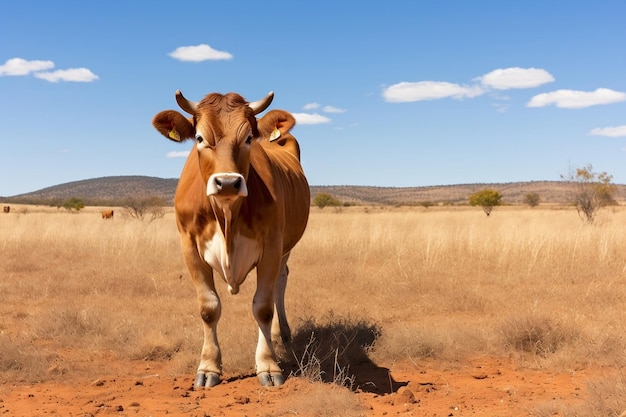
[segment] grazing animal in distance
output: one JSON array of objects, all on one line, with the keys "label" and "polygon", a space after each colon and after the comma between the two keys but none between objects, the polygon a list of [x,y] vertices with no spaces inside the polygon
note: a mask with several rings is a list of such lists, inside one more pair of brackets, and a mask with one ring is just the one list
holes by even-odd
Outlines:
[{"label": "grazing animal in distance", "polygon": [[253,314],[258,325],[258,340],[255,357],[257,377],[262,386],[282,385],[285,379],[278,364],[273,343],[290,339],[291,335],[285,312],[284,299],[288,273],[287,262],[291,251],[304,233],[309,216],[310,190],[300,163],[300,147],[290,132],[296,119],[287,111],[273,110],[257,120],[256,116],[269,106],[273,98],[273,92],[260,100],[250,103],[237,93],[207,95],[199,102],[188,101],[179,90],[175,96],[178,104],[190,117],[173,110],[162,111],[153,118],[152,124],[163,136],[175,141],[196,140],[180,176],[174,200],[176,219],[184,259],[196,290],[204,332],[204,341],[194,387],[211,387],[221,382],[222,370],[221,353],[216,332],[222,306],[214,282],[214,272],[226,283],[231,294],[236,294],[250,271],[256,267],[257,284],[252,303]]},{"label": "grazing animal in distance", "polygon": [[3,212],[6,213],[10,213],[10,208],[11,210],[10,206],[3,206]]},{"label": "grazing animal in distance", "polygon": [[101,213],[103,219],[113,219],[114,215],[114,210],[103,210]]}]

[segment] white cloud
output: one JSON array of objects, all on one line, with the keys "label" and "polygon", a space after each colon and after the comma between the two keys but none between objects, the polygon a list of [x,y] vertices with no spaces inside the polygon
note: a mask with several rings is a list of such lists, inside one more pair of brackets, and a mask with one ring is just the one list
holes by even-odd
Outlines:
[{"label": "white cloud", "polygon": [[292,113],[295,118],[297,123],[303,125],[310,125],[330,123],[331,119],[325,116],[321,115],[317,113]]},{"label": "white cloud", "polygon": [[35,77],[49,81],[55,83],[60,81],[77,82],[91,82],[99,79],[99,77],[92,72],[86,68],[72,68],[65,70],[58,70],[51,72],[39,72],[34,74]]},{"label": "white cloud", "polygon": [[313,110],[319,108],[320,106],[318,103],[314,102],[310,103],[308,103],[305,105],[303,107],[304,110]]},{"label": "white cloud", "polygon": [[177,158],[186,157],[189,155],[189,151],[171,151],[166,154],[167,159],[168,158]]},{"label": "white cloud", "polygon": [[322,110],[327,113],[342,113],[346,112],[346,110],[332,106],[324,106]]},{"label": "white cloud", "polygon": [[626,136],[626,125],[622,125],[620,126],[600,128],[596,128],[590,131],[589,134],[595,136],[619,137],[623,137]]},{"label": "white cloud", "polygon": [[387,88],[383,91],[383,96],[387,102],[409,102],[438,99],[446,98],[450,97],[455,99],[470,98],[482,95],[484,91],[480,86],[466,86],[445,82],[425,81],[419,82],[401,82],[393,85]]},{"label": "white cloud", "polygon": [[535,96],[527,103],[527,107],[543,107],[554,104],[557,107],[562,108],[575,109],[584,108],[596,105],[602,105],[620,102],[626,100],[626,95],[625,93],[603,88],[599,88],[594,91],[590,92],[571,90],[558,90],[553,92],[540,94]]},{"label": "white cloud", "polygon": [[484,86],[500,90],[531,88],[555,81],[554,77],[548,72],[542,69],[532,68],[527,68],[511,67],[513,68],[497,69],[475,79],[481,82]]},{"label": "white cloud", "polygon": [[182,61],[199,62],[209,60],[229,60],[233,58],[233,55],[227,52],[215,50],[207,44],[202,44],[195,46],[187,46],[179,47],[168,55],[173,58]]},{"label": "white cloud", "polygon": [[[332,106],[324,106],[324,107],[320,109],[324,112],[329,113],[342,113],[346,112],[346,110]],[[304,104],[303,109],[308,111],[318,109],[322,106],[320,104],[315,102]]]},{"label": "white cloud", "polygon": [[0,76],[6,75],[17,76],[24,76],[32,73],[35,77],[46,80],[50,82],[68,81],[75,82],[91,82],[100,78],[88,69],[84,68],[73,68],[64,70],[46,71],[55,67],[54,61],[45,60],[47,61],[39,60],[28,61],[21,58],[13,58],[6,61],[4,65],[0,66]]},{"label": "white cloud", "polygon": [[5,64],[0,66],[0,76],[20,76],[29,75],[31,72],[42,71],[54,68],[55,65],[53,61],[45,60],[47,61],[40,60],[28,61],[21,58],[13,58],[6,61]]}]

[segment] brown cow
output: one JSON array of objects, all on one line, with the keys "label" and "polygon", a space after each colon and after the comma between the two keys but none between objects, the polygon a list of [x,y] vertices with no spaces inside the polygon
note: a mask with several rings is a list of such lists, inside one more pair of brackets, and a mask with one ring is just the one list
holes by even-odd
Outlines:
[{"label": "brown cow", "polygon": [[6,213],[10,213],[10,206],[3,206],[3,212]]},{"label": "brown cow", "polygon": [[162,111],[153,118],[153,125],[165,137],[177,141],[194,138],[196,142],[187,159],[178,184],[174,202],[183,255],[196,289],[204,331],[204,340],[195,387],[212,387],[221,381],[222,369],[221,356],[216,330],[222,309],[214,282],[214,270],[224,280],[231,294],[236,294],[250,271],[256,267],[257,287],[252,302],[253,313],[259,328],[256,352],[256,372],[262,386],[283,385],[284,378],[277,362],[272,342],[288,341],[291,335],[284,308],[284,298],[288,272],[287,263],[290,252],[304,233],[309,214],[310,190],[299,160],[299,145],[289,132],[295,124],[294,116],[284,111],[274,110],[257,120],[254,116],[265,110],[271,102],[273,93],[254,103],[248,103],[238,94],[210,94],[198,103],[189,101],[177,90],[176,100],[180,107],[192,116],[187,118],[175,110]]},{"label": "brown cow", "polygon": [[112,210],[103,210],[101,213],[103,219],[112,219],[114,216],[114,211]]}]

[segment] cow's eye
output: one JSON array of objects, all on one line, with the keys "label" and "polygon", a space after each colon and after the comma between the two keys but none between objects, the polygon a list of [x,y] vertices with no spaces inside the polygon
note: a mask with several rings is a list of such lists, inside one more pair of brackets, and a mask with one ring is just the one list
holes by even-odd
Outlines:
[{"label": "cow's eye", "polygon": [[203,137],[199,134],[196,134],[196,139],[197,143],[202,143],[204,141]]},{"label": "cow's eye", "polygon": [[246,144],[251,144],[252,139],[252,135],[249,135],[246,139]]}]

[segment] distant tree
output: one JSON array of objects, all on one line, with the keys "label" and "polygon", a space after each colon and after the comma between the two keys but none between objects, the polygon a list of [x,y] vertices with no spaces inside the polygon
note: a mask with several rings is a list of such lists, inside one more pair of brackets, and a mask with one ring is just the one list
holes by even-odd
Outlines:
[{"label": "distant tree", "polygon": [[481,206],[486,215],[489,216],[494,206],[500,206],[502,195],[497,191],[489,189],[485,189],[477,192],[469,196],[469,202],[471,206]]},{"label": "distant tree", "polygon": [[165,214],[164,205],[166,204],[162,198],[155,196],[146,196],[142,197],[132,197],[125,199],[122,205],[126,212],[130,217],[142,220],[148,216],[150,222],[158,218],[162,218]]},{"label": "distant tree", "polygon": [[335,198],[331,195],[326,193],[319,193],[314,196],[313,200],[313,204],[321,209],[327,206],[341,206],[341,202]]},{"label": "distant tree", "polygon": [[581,168],[577,168],[566,175],[560,177],[571,184],[571,194],[572,202],[576,207],[578,213],[581,218],[589,223],[593,223],[596,215],[600,208],[616,203],[613,197],[616,191],[616,187],[611,182],[613,177],[605,172],[597,173],[593,172],[593,166],[590,164]]},{"label": "distant tree", "polygon": [[524,198],[524,202],[530,206],[530,207],[534,207],[538,206],[540,201],[540,198],[539,194],[535,193],[527,193]]},{"label": "distant tree", "polygon": [[80,211],[83,207],[84,209],[85,205],[82,199],[76,197],[72,197],[62,202],[61,206],[68,210],[73,210]]}]

